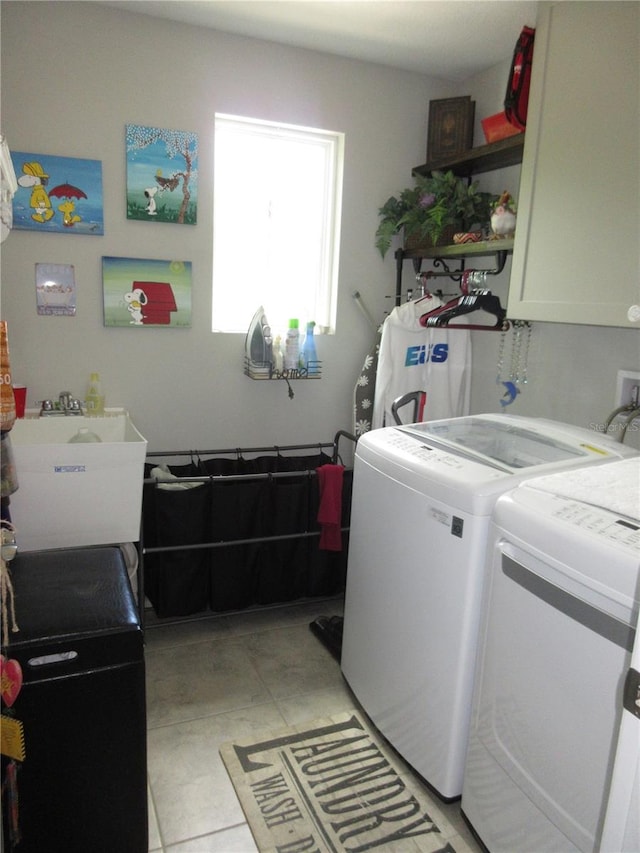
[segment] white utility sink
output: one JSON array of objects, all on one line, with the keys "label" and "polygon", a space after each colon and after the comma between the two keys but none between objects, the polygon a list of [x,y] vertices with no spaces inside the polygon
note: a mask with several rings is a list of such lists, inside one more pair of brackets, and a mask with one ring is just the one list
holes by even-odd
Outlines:
[{"label": "white utility sink", "polygon": [[[127,542],[139,540],[143,481],[147,442],[139,432],[124,409],[105,409],[105,416],[95,417],[54,415],[39,418],[37,412],[27,411],[25,418],[17,419],[10,435],[19,487],[10,497],[10,511],[19,549],[25,551]],[[81,427],[86,427],[102,440],[95,443],[68,443]]]}]

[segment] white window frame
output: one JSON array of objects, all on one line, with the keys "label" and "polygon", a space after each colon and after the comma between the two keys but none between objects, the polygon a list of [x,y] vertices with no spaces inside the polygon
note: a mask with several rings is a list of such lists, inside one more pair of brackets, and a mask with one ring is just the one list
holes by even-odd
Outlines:
[{"label": "white window frame", "polygon": [[[302,329],[305,322],[315,321],[318,334],[335,332],[338,279],[344,150],[344,133],[216,113],[214,141],[214,216],[212,306],[212,332],[246,332],[252,316],[262,306],[272,326],[284,333],[288,319],[298,317]],[[314,181],[308,174],[290,174],[289,167],[298,150],[307,162],[318,161],[318,170]],[[275,289],[287,294],[280,302],[271,296]],[[230,158],[238,151],[239,162],[229,165]],[[250,208],[253,188],[256,196],[255,209]],[[301,223],[307,226],[295,236]],[[281,218],[273,211],[285,210]],[[270,301],[274,317],[269,316]],[[286,220],[291,210],[294,218]],[[311,197],[309,188],[314,183]]]}]

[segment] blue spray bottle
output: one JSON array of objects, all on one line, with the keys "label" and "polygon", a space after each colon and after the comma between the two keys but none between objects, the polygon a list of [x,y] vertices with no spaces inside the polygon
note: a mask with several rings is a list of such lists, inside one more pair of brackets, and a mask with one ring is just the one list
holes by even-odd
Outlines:
[{"label": "blue spray bottle", "polygon": [[305,337],[301,351],[300,361],[301,367],[308,370],[308,375],[317,375],[319,372],[315,342],[314,333],[315,322],[312,321],[307,323]]}]

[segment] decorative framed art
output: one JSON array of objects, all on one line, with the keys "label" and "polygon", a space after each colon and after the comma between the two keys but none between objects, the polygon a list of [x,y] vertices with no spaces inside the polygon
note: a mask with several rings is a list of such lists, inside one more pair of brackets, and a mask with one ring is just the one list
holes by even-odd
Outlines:
[{"label": "decorative framed art", "polygon": [[427,143],[427,163],[451,157],[465,152],[472,148],[475,111],[475,103],[469,95],[461,97],[433,100],[429,102],[428,136]]},{"label": "decorative framed art", "polygon": [[191,326],[192,265],[190,261],[138,259],[102,256],[104,312],[104,325],[108,327],[135,327],[152,326],[186,328]]},{"label": "decorative framed art", "polygon": [[73,265],[47,263],[36,263],[35,267],[36,273],[36,296],[37,314],[42,315],[59,315],[74,316],[76,312],[76,293],[75,270]]},{"label": "decorative framed art", "polygon": [[127,219],[193,225],[197,223],[198,136],[194,133],[129,124],[126,129],[127,185]]},{"label": "decorative framed art", "polygon": [[104,226],[101,161],[22,152],[11,152],[17,178],[18,188],[13,198],[13,228],[17,229],[99,236],[104,234]]}]

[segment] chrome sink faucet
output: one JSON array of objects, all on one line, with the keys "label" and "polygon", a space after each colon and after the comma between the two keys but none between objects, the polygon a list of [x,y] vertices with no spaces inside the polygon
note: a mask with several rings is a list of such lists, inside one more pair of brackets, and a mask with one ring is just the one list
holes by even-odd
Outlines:
[{"label": "chrome sink faucet", "polygon": [[83,413],[80,401],[74,397],[68,390],[60,392],[58,401],[55,403],[48,399],[42,401],[41,405],[40,416],[55,416],[82,415]]}]

